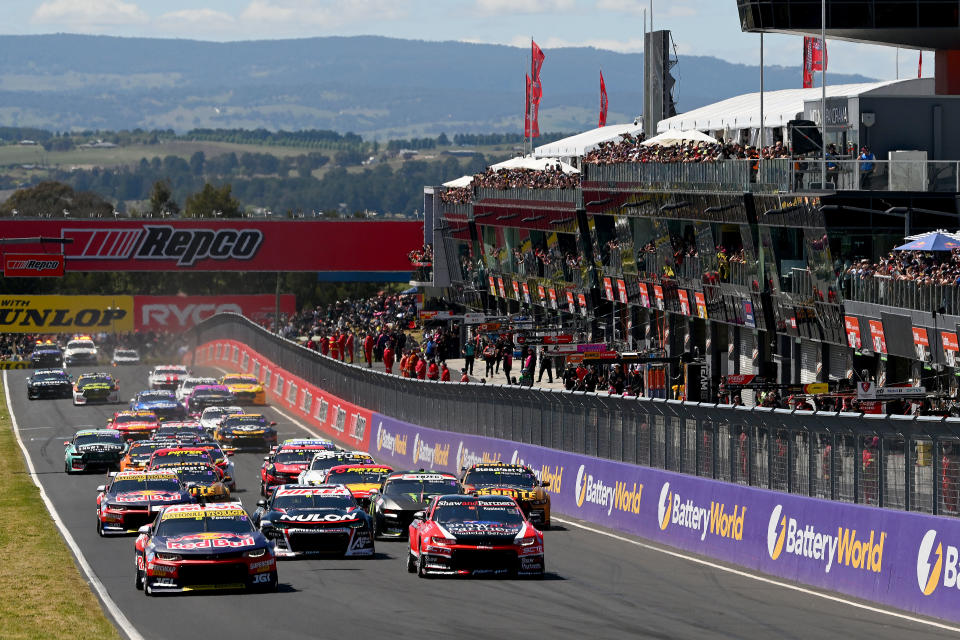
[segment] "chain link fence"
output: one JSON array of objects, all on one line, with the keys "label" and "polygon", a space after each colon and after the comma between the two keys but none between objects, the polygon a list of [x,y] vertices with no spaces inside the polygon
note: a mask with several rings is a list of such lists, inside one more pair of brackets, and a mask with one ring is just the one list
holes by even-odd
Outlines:
[{"label": "chain link fence", "polygon": [[925,416],[913,418],[742,407],[494,385],[440,383],[405,378],[337,361],[270,333],[240,316],[222,313],[196,326],[189,335],[194,346],[228,338],[247,345],[280,367],[349,402],[423,427],[502,439],[802,495],[896,509],[955,516],[960,514],[960,419]]}]

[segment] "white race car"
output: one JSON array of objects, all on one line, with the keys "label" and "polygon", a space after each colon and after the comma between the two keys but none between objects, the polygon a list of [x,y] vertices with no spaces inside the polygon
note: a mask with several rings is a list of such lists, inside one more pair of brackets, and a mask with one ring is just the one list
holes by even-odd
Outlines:
[{"label": "white race car", "polygon": [[65,366],[87,365],[97,365],[99,357],[97,348],[91,338],[87,336],[80,336],[69,341],[64,350],[64,362]]},{"label": "white race car", "polygon": [[140,364],[141,360],[139,353],[136,350],[119,348],[114,350],[112,360],[112,364],[117,366],[124,365],[133,365]]},{"label": "white race car", "polygon": [[368,453],[360,451],[319,451],[314,456],[307,470],[300,473],[297,483],[301,484],[318,485],[323,484],[328,470],[336,466],[348,464],[374,464],[374,459]]},{"label": "white race car", "polygon": [[177,399],[183,403],[197,385],[214,385],[218,384],[218,380],[216,378],[208,377],[187,377],[181,380],[180,386],[176,389],[175,394]]},{"label": "white race car", "polygon": [[183,365],[159,365],[148,373],[148,387],[152,390],[159,390],[161,389],[173,391],[180,387],[180,381],[190,376],[189,370]]},{"label": "white race car", "polygon": [[244,408],[239,406],[215,406],[205,408],[201,414],[199,420],[204,429],[209,433],[212,434],[219,424],[223,417],[230,415],[245,414]]}]

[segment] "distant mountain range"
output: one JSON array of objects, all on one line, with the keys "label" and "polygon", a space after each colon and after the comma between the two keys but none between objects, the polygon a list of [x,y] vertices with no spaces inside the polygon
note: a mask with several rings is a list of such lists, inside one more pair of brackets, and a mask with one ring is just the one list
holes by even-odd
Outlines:
[{"label": "distant mountain range", "polygon": [[[0,36],[0,126],[32,126],[55,130],[170,128],[182,132],[194,128],[330,129],[379,139],[474,132],[516,132],[522,128],[524,74],[530,69],[528,49],[458,42],[431,42],[372,37],[340,37],[219,43],[184,40],[128,38],[59,34],[39,36]],[[641,112],[643,56],[586,48],[546,49],[540,123],[541,131],[575,131],[594,127],[597,121],[599,72],[602,67],[610,100],[609,122],[628,122]],[[758,89],[758,68],[700,56],[681,56],[673,74],[679,79],[675,95],[681,111]],[[767,67],[765,77],[768,90],[799,87],[800,67]],[[871,79],[856,75],[831,74],[832,83],[865,82]]]}]

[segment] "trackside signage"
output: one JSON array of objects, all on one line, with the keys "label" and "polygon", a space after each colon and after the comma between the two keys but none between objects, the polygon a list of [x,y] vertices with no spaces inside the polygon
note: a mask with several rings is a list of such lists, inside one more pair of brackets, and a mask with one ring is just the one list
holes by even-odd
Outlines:
[{"label": "trackside signage", "polygon": [[8,278],[17,277],[62,277],[64,273],[64,256],[60,254],[38,254],[8,253],[3,255],[3,275]]},{"label": "trackside signage", "polygon": [[[57,237],[71,240],[64,245],[63,256],[68,271],[330,271],[410,271],[408,252],[423,245],[423,224],[417,221],[291,220],[236,219],[230,220],[199,219],[83,221],[66,219],[4,221],[8,237]],[[24,245],[24,251],[42,252],[41,246]]]},{"label": "trackside signage", "polygon": [[[266,318],[272,318],[276,310],[276,297],[272,294],[254,294],[248,295],[196,296],[134,296],[136,330],[179,331],[187,329],[217,313],[237,313],[256,321],[261,321]],[[282,294],[280,298],[280,312],[288,316],[293,315],[296,311],[295,294]]]},{"label": "trackside signage", "polygon": [[[960,520],[808,498],[615,462],[508,441],[419,427],[370,411],[369,448],[376,461],[400,468],[430,467],[452,473],[476,463],[499,461],[527,464],[543,481],[548,481],[553,513],[567,515],[786,579],[934,617],[960,621]],[[225,340],[198,347],[197,354],[232,352]],[[245,347],[251,359],[263,357]],[[326,395],[326,401],[335,405],[341,401]]]}]

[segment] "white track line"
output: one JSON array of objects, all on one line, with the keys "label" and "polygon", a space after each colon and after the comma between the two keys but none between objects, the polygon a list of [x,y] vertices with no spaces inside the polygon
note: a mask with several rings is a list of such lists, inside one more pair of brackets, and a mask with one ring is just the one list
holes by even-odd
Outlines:
[{"label": "white track line", "polygon": [[652,545],[588,526],[572,521],[554,517],[553,520],[646,549],[688,561],[739,576],[788,589],[827,600],[851,606],[857,608],[925,625],[939,629],[960,633],[960,627],[952,626],[934,621],[894,611],[873,606],[777,580],[729,567],[693,556]]},{"label": "white track line", "polygon": [[58,512],[46,493],[44,488],[40,482],[31,458],[20,436],[18,423],[15,416],[10,399],[11,391],[8,381],[7,371],[3,370],[3,377],[7,409],[10,416],[14,434],[28,466],[29,473],[50,515],[88,580],[121,631],[131,640],[145,640],[110,596],[105,587],[95,574],[70,532],[59,516]]}]

